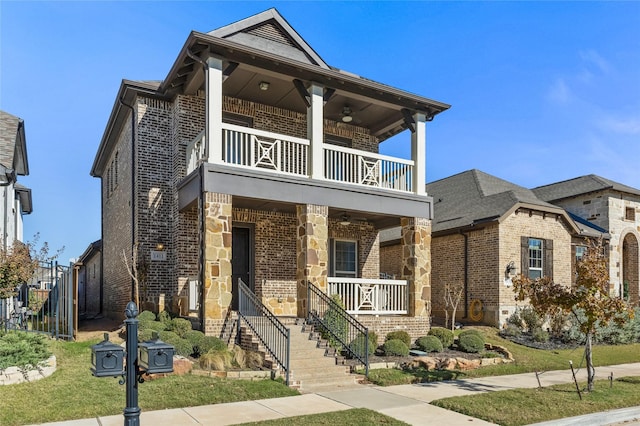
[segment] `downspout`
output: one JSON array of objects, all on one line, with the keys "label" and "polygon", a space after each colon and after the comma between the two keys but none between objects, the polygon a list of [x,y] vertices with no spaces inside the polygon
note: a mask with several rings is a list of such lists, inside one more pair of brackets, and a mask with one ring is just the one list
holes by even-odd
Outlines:
[{"label": "downspout", "polygon": [[464,318],[466,319],[468,318],[469,298],[468,289],[469,285],[468,280],[468,263],[469,258],[468,251],[468,234],[463,232],[462,231],[462,235],[464,239]]},{"label": "downspout", "polygon": [[205,241],[206,235],[205,212],[204,179],[204,174],[203,170],[204,166],[200,164],[199,169],[200,188],[199,195],[198,217],[199,243],[200,249],[198,266],[200,279],[199,292],[199,297],[200,301],[199,306],[199,313],[201,320],[202,328],[202,332],[206,333],[205,303],[204,286],[206,278],[205,263],[206,265],[206,245]]},{"label": "downspout", "polygon": [[[135,185],[136,167],[135,122],[135,110],[132,106],[125,103],[122,98],[118,99],[120,104],[131,109],[131,240],[132,244],[131,249],[132,260],[133,258],[133,250],[135,250],[136,232],[135,214],[136,210],[136,196]],[[132,276],[131,281],[131,300],[135,300],[135,282]],[[136,267],[136,265],[132,265],[132,269]]]}]

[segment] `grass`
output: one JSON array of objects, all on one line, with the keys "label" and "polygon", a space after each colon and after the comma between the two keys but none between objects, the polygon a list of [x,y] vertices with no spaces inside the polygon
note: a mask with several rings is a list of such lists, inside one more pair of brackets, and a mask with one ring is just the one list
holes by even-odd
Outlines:
[{"label": "grass", "polygon": [[[583,393],[583,399],[579,400],[574,383],[553,386],[540,389],[520,389],[486,393],[460,397],[454,397],[433,401],[434,405],[505,426],[517,426],[615,409],[634,406],[638,405],[638,396],[640,392],[640,377],[624,377],[614,381],[610,389],[608,380],[595,381],[595,390],[589,393]],[[587,385],[583,382],[582,387]]]},{"label": "grass", "polygon": [[[2,406],[0,413],[0,425],[6,426],[30,424],[120,414],[126,404],[126,386],[118,385],[118,378],[94,378],[90,372],[91,345],[98,342],[71,342],[53,341],[51,349],[57,358],[58,367],[55,373],[48,378],[34,382],[0,387],[0,399]],[[270,380],[249,381],[229,380],[192,375],[171,376],[158,380],[149,381],[139,385],[139,405],[143,411],[260,399],[297,395],[297,391],[293,390],[278,382]],[[29,409],[29,404],[37,402],[37,409]]]},{"label": "grass", "polygon": [[[471,378],[524,373],[538,371],[560,370],[569,368],[569,361],[573,361],[574,367],[584,367],[583,355],[584,351],[583,346],[578,346],[573,349],[553,350],[539,350],[526,347],[502,338],[498,335],[498,330],[490,327],[477,327],[485,336],[487,342],[505,347],[511,352],[516,360],[512,363],[492,365],[469,371],[428,371],[424,369],[416,369],[409,371],[394,370],[393,374],[385,370],[370,370],[369,380],[379,385],[386,386],[400,384],[425,382],[442,380]],[[626,345],[597,345],[593,347],[593,360],[596,367],[600,366],[640,362],[640,343]]]},{"label": "grass", "polygon": [[369,409],[359,408],[349,410],[302,416],[283,418],[284,419],[271,420],[242,424],[245,426],[251,425],[270,426],[288,426],[294,424],[303,424],[306,426],[317,426],[354,425],[380,425],[403,426],[408,424]]}]

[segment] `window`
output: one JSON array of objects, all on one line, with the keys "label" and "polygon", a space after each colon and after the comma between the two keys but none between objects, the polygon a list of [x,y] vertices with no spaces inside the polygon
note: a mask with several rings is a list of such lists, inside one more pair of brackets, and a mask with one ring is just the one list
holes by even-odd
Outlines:
[{"label": "window", "polygon": [[576,246],[575,249],[575,255],[576,261],[581,261],[586,252],[587,248],[586,246]]},{"label": "window", "polygon": [[357,278],[357,243],[354,241],[334,240],[333,245],[333,272],[335,277],[348,277]]},{"label": "window", "polygon": [[541,278],[543,274],[543,240],[537,239],[529,238],[529,251],[528,274],[529,278],[535,279],[536,278]]},{"label": "window", "polygon": [[635,209],[632,207],[626,207],[625,210],[625,220],[634,221],[635,221]]}]

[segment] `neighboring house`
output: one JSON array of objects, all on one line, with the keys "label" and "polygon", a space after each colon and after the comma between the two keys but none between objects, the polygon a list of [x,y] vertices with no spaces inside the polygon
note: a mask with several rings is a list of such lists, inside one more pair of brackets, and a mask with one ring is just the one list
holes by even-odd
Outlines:
[{"label": "neighboring house", "polygon": [[[458,306],[457,317],[469,321],[479,321],[500,327],[516,308],[511,278],[520,273],[533,278],[550,275],[557,283],[570,285],[574,279],[572,260],[575,246],[582,243],[584,237],[606,236],[595,228],[577,223],[561,208],[541,200],[530,190],[474,169],[428,184],[426,192],[434,198],[434,220],[432,226],[431,252],[432,270],[432,311],[435,318],[444,318],[444,297],[446,284],[463,289],[462,298]],[[381,237],[383,258],[391,259],[399,254],[398,230],[386,231]],[[401,271],[385,264],[381,272],[396,274]]]},{"label": "neighboring house", "polygon": [[609,269],[612,294],[625,297],[635,304],[640,304],[640,256],[639,252],[640,238],[640,190],[596,175],[587,175],[568,180],[534,188],[534,192],[539,198],[563,208],[584,223],[590,223],[605,230],[610,234]]},{"label": "neighboring house", "polygon": [[[304,317],[309,309],[308,282],[329,294],[340,294],[348,310],[381,335],[396,329],[406,329],[414,338],[427,332],[430,318],[430,246],[432,199],[425,191],[426,123],[450,106],[328,66],[276,10],[272,9],[208,33],[191,32],[164,80],[159,82],[123,81],[90,173],[102,181],[103,303],[105,315],[121,318],[127,302],[133,297],[132,282],[122,259],[136,249],[143,277],[140,289],[142,309],[172,310],[197,322],[207,334],[219,335],[231,311],[237,309],[240,278],[275,315]],[[380,279],[379,231],[396,225],[402,229],[402,255],[395,258],[399,272],[394,279]],[[401,132],[405,138],[393,141],[411,146],[411,160],[379,155],[378,144]]]},{"label": "neighboring house", "polygon": [[86,250],[74,264],[74,268],[76,272],[77,294],[77,303],[78,315],[80,319],[89,318],[94,318],[102,312],[102,241],[98,240],[90,244]]},{"label": "neighboring house", "polygon": [[23,215],[32,213],[32,205],[31,190],[17,182],[17,176],[25,176],[29,174],[29,169],[24,124],[24,120],[0,110],[0,213],[1,247],[6,250],[12,246],[14,241],[23,241]]}]

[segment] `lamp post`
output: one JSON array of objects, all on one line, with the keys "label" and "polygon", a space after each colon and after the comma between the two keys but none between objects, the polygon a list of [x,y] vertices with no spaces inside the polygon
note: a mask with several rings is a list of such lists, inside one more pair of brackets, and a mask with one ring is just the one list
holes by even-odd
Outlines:
[{"label": "lamp post", "polygon": [[[156,332],[153,335],[153,339],[139,344],[138,339],[138,308],[134,302],[130,301],[125,308],[126,342],[126,349],[109,342],[107,332],[104,336],[104,341],[92,346],[92,374],[97,377],[122,377],[119,381],[121,385],[126,384],[126,406],[123,411],[124,417],[124,426],[139,426],[141,409],[138,405],[138,383],[144,383],[143,374],[164,373],[173,372],[173,356],[176,348],[159,340]],[[122,361],[126,358],[126,364]]]}]

